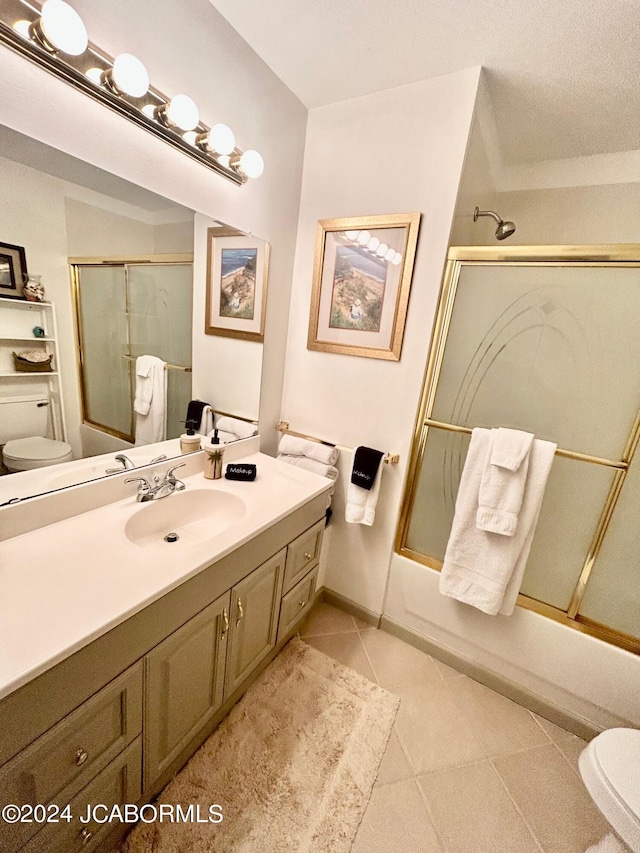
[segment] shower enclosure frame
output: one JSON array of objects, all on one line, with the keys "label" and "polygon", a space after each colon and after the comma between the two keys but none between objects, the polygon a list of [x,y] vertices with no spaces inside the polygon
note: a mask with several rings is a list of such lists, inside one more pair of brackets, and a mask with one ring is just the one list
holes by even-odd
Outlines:
[{"label": "shower enclosure frame", "polygon": [[[77,358],[76,359],[82,423],[86,424],[114,437],[129,442],[134,442],[134,415],[132,410],[130,432],[125,433],[90,419],[87,410],[87,391],[85,381],[84,359],[80,304],[80,268],[89,266],[100,267],[125,267],[127,314],[128,312],[129,293],[127,266],[156,264],[167,266],[176,265],[193,264],[194,258],[193,253],[164,254],[127,255],[112,257],[72,257],[68,259],[72,292],[72,301],[74,316],[74,327]],[[134,387],[133,389],[134,374],[130,371],[129,376],[131,398],[133,401]]]},{"label": "shower enclosure frame", "polygon": [[[416,418],[395,543],[396,553],[440,572],[443,561],[411,549],[407,544],[413,508],[428,435],[431,429],[471,434],[471,428],[452,423],[434,420],[432,415],[461,272],[464,266],[501,263],[506,266],[599,267],[623,267],[640,268],[640,244],[617,244],[613,245],[571,246],[450,247],[435,316],[419,406]],[[620,459],[610,459],[558,448],[556,455],[605,466],[615,472],[567,610],[520,593],[517,600],[519,605],[584,633],[594,636],[640,655],[640,638],[595,621],[578,613],[591,575],[640,438],[640,409],[636,414]]]}]

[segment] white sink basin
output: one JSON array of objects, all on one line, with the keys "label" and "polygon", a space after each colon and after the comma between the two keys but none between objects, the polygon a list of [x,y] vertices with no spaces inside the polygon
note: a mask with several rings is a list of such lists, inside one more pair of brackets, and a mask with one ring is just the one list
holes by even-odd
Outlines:
[{"label": "white sink basin", "polygon": [[[128,520],[125,526],[125,534],[132,543],[139,546],[146,546],[159,544],[166,548],[200,544],[211,539],[235,524],[244,516],[246,509],[244,501],[236,495],[216,490],[195,489],[172,494],[164,498],[147,503]],[[178,538],[175,542],[165,542],[165,537],[171,533],[177,534]]]}]

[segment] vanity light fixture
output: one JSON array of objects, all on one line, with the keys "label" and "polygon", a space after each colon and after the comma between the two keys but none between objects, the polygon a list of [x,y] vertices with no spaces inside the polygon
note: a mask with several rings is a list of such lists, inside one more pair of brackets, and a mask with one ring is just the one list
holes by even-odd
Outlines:
[{"label": "vanity light fixture", "polygon": [[265,168],[262,156],[255,150],[242,151],[236,147],[235,135],[225,124],[215,124],[211,129],[201,121],[197,104],[186,93],[168,97],[150,85],[149,75],[142,61],[130,53],[122,53],[113,59],[88,40],[87,30],[79,14],[64,0],[46,0],[41,7],[30,0],[3,0],[0,4],[0,42],[74,87],[117,112],[175,148],[237,184],[259,177]]},{"label": "vanity light fixture", "polygon": [[355,244],[358,248],[363,249],[375,257],[397,266],[402,262],[402,254],[381,241],[367,230],[357,231],[351,230],[345,232],[341,242],[349,242]]}]

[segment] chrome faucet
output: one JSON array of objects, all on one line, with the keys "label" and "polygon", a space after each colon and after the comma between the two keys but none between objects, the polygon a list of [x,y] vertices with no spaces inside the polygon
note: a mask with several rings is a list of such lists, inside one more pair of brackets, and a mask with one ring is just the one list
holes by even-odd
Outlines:
[{"label": "chrome faucet", "polygon": [[143,477],[130,478],[125,480],[125,484],[137,482],[139,484],[136,499],[137,502],[146,502],[163,498],[171,494],[176,491],[180,491],[186,488],[185,483],[178,479],[174,475],[174,471],[186,465],[186,463],[182,463],[172,467],[166,471],[162,480],[158,474],[153,477],[153,484],[147,478]]},{"label": "chrome faucet", "polygon": [[[130,470],[136,467],[132,461],[124,454],[119,454],[115,456],[115,460],[122,463],[123,468],[110,468],[105,471],[106,474],[118,473],[126,470]],[[167,459],[166,454],[163,454],[144,464],[153,464]]]}]

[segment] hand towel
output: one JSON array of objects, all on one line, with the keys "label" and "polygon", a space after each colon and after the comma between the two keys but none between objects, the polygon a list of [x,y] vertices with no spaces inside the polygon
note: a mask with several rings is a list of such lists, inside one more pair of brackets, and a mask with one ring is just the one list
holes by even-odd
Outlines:
[{"label": "hand towel", "polygon": [[[354,461],[351,480],[348,487],[345,520],[349,523],[358,523],[372,526],[375,519],[375,512],[379,494],[382,475],[382,468],[380,462],[384,453],[370,449],[359,447],[354,453]],[[364,488],[356,483],[363,481],[368,484],[371,482],[370,488]],[[365,453],[359,451],[372,451],[372,453]],[[373,477],[372,481],[366,478]],[[376,456],[378,461],[375,466]]]},{"label": "hand towel", "polygon": [[238,438],[247,438],[257,434],[257,425],[252,423],[235,418],[226,416],[222,416],[217,420],[216,427],[220,430],[231,433],[235,433]]},{"label": "hand towel", "polygon": [[210,406],[206,402],[199,400],[191,400],[188,404],[185,421],[185,425],[187,428],[191,428],[200,433],[203,419],[203,415],[206,409],[210,410]]},{"label": "hand towel", "polygon": [[339,450],[335,447],[308,440],[295,436],[284,434],[281,439],[279,445],[278,452],[284,455],[299,456],[315,460],[326,465],[335,466],[339,456]]},{"label": "hand towel", "polygon": [[510,615],[514,610],[540,510],[544,491],[556,448],[555,444],[535,439],[531,445],[527,480],[516,533],[511,537],[504,536],[478,529],[476,522],[480,484],[486,456],[490,451],[490,430],[474,428],[460,483],[451,532],[440,577],[439,588],[441,593],[473,606],[491,615]]},{"label": "hand towel", "polygon": [[144,355],[136,358],[135,370],[136,382],[135,386],[134,407],[134,411],[140,415],[144,415],[148,414],[150,408],[153,390],[153,383],[151,374],[155,356]]},{"label": "hand towel", "polygon": [[150,382],[151,390],[149,407],[146,413],[136,411],[135,436],[135,445],[141,445],[166,440],[166,396],[167,380],[165,366],[165,362],[154,356],[144,356],[143,358],[151,360],[149,374],[144,380]]},{"label": "hand towel", "polygon": [[513,536],[517,528],[519,514],[523,499],[529,464],[529,453],[534,436],[529,433],[499,428],[490,431],[490,447],[485,459],[479,491],[479,504],[475,523],[479,529],[507,536]]},{"label": "hand towel", "polygon": [[310,459],[304,456],[291,455],[285,454],[278,454],[277,458],[287,463],[304,469],[328,478],[335,481],[338,477],[339,473],[337,468],[320,462],[314,459]]}]

